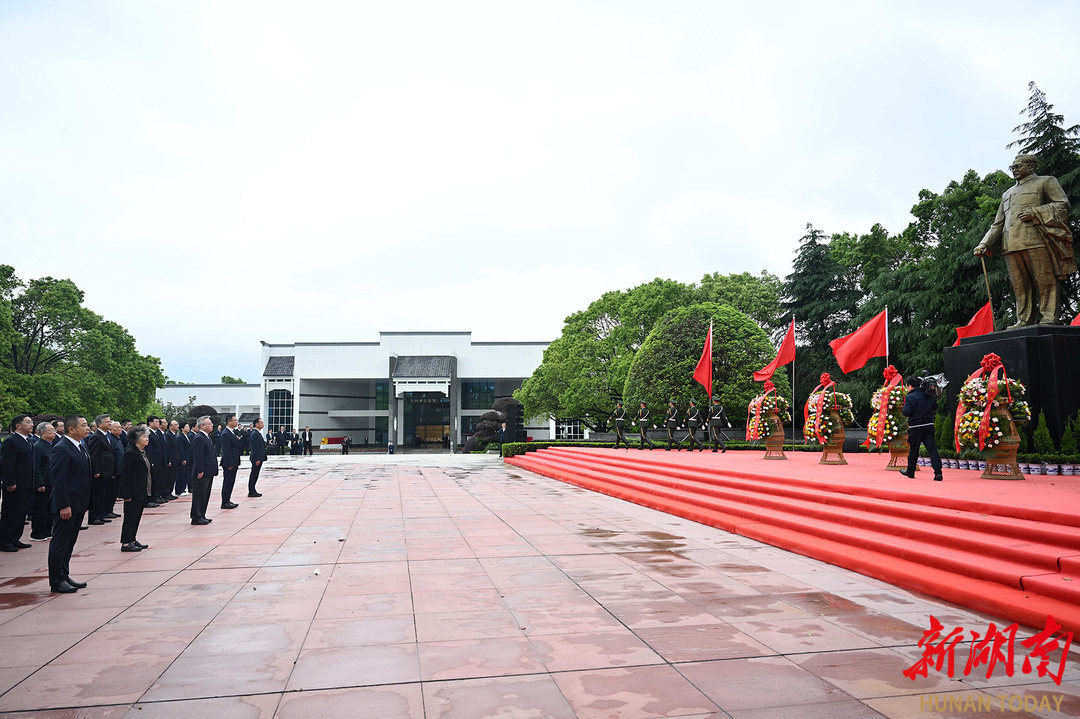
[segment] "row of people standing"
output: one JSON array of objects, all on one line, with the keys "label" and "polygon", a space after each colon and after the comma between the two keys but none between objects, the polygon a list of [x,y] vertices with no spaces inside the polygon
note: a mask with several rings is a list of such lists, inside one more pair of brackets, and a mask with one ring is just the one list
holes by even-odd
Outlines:
[{"label": "row of people standing", "polygon": [[[638,449],[643,451],[647,444],[650,449],[655,449],[655,445],[648,437],[649,428],[656,429],[657,425],[652,420],[651,412],[644,401],[640,403],[640,407],[636,418],[632,418],[624,408],[622,402],[618,401],[610,420],[614,427],[616,436],[615,449],[619,448],[621,442],[630,450],[630,444],[623,432],[628,425],[637,425],[640,433],[640,443]],[[714,397],[707,419],[709,431],[706,441],[711,439],[713,453],[719,447],[722,452],[727,452],[721,429],[732,426],[718,397]],[[670,451],[674,444],[680,452],[685,447],[675,433],[683,428],[680,418],[681,414],[674,399],[671,399],[663,422],[667,430],[668,444],[666,450]],[[695,401],[691,400],[685,418],[685,424],[691,451],[696,447],[703,452],[704,446],[696,437],[697,428],[705,421]]]},{"label": "row of people standing", "polygon": [[[0,551],[16,552],[33,546],[22,541],[26,515],[31,504],[31,540],[49,541],[49,583],[54,592],[71,593],[86,585],[70,578],[69,563],[84,517],[89,524],[104,525],[122,516],[113,511],[118,498],[125,500],[120,551],[134,552],[149,548],[136,539],[143,510],[178,498],[189,486],[192,494],[191,519],[193,525],[210,524],[206,512],[218,462],[210,435],[214,427],[209,417],[200,418],[197,432],[175,422],[163,429],[160,418],[149,416],[147,424],[132,428],[130,421],[113,421],[107,414],[96,417],[92,431],[84,416],[75,415],[53,423],[42,422],[35,428],[29,415],[19,415],[11,422],[11,434],[0,448],[0,485],[4,489],[0,509]],[[223,510],[239,507],[230,499],[240,461],[240,443],[235,416],[230,415],[220,435]],[[249,497],[260,497],[256,485],[266,454],[261,420],[257,420],[250,435],[251,469],[248,480]]]},{"label": "row of people standing", "polygon": [[313,455],[313,434],[308,426],[301,432],[287,431],[285,426],[280,426],[279,431],[269,434],[269,448],[272,454]]}]

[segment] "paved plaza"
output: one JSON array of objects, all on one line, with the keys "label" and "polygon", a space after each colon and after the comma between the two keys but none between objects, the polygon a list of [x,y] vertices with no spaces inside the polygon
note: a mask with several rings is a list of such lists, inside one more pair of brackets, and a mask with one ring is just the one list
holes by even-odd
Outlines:
[{"label": "paved plaza", "polygon": [[60,719],[195,717],[357,717],[384,719],[735,717],[821,718],[972,716],[1080,716],[1080,661],[1069,661],[1061,686],[1032,672],[963,673],[968,647],[957,648],[954,678],[933,669],[913,682],[902,673],[923,654],[916,645],[933,615],[945,625],[983,632],[994,619],[764,544],[517,469],[492,456],[362,455],[271,458],[260,483],[261,499],[240,498],[238,510],[210,510],[211,526],[190,526],[187,497],[146,512],[138,538],[152,548],[136,555],[119,552],[119,522],[83,531],[72,566],[73,578],[90,583],[75,595],[50,595],[46,573],[46,542],[0,560],[0,715]]}]

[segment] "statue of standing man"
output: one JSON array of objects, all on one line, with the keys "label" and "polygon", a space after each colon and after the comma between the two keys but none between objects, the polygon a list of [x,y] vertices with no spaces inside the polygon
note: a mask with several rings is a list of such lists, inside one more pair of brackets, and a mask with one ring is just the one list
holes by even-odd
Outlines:
[{"label": "statue of standing man", "polygon": [[1061,282],[1077,270],[1072,247],[1072,235],[1066,220],[1072,205],[1055,177],[1036,175],[1037,159],[1035,155],[1019,154],[1009,168],[1017,183],[1004,194],[994,222],[974,251],[976,256],[990,256],[999,247],[1004,256],[1016,302],[1017,322],[1008,330],[1030,325],[1060,325]]}]

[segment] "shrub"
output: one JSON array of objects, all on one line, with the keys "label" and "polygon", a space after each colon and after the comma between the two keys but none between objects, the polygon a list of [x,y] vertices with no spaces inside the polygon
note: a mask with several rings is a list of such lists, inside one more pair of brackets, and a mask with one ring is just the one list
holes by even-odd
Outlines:
[{"label": "shrub", "polygon": [[1048,455],[1053,453],[1055,448],[1051,437],[1048,428],[1044,414],[1040,411],[1036,429],[1033,436],[1033,447],[1036,454],[1043,455]]}]

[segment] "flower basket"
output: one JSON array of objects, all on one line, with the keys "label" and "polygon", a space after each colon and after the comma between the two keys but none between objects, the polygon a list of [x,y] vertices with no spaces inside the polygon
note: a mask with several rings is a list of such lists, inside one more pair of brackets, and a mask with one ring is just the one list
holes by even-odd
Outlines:
[{"label": "flower basket", "polygon": [[777,393],[771,380],[766,380],[763,394],[753,399],[748,408],[746,439],[750,441],[765,439],[766,453],[763,459],[778,460],[786,460],[787,458],[783,451],[784,436],[783,425],[791,421],[790,406],[787,399]]},{"label": "flower basket", "polygon": [[823,445],[823,453],[819,464],[847,464],[843,454],[843,443],[845,435],[845,427],[853,423],[852,401],[850,396],[836,391],[835,386],[828,373],[822,373],[820,383],[810,395],[804,407],[804,437],[808,443],[814,443]]},{"label": "flower basket", "polygon": [[863,443],[866,447],[888,445],[890,456],[886,469],[906,472],[909,447],[906,437],[907,429],[907,418],[903,416],[902,409],[907,393],[902,377],[893,365],[888,365],[884,371],[885,384],[876,391],[871,399],[870,404],[873,410],[867,425],[867,440]]},{"label": "flower basket", "polygon": [[956,451],[969,450],[984,451],[987,456],[987,465],[981,476],[985,479],[1023,480],[1017,458],[1020,440],[1015,423],[1030,420],[1030,407],[1022,398],[1026,390],[1021,383],[1008,377],[999,357],[991,352],[983,358],[980,368],[965,381],[960,391],[954,427]]}]

